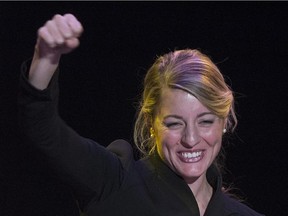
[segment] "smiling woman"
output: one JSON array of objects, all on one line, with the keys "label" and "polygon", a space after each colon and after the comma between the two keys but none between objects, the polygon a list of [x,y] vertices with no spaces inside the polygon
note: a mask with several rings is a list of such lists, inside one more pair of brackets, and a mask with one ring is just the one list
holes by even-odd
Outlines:
[{"label": "smiling woman", "polygon": [[227,130],[232,131],[237,122],[234,111],[234,100],[232,92],[225,82],[221,73],[208,57],[196,50],[191,49],[174,51],[158,58],[149,70],[145,79],[143,97],[140,102],[139,113],[135,126],[135,143],[145,155],[142,159],[135,161],[131,145],[123,140],[117,140],[105,148],[95,141],[81,136],[70,127],[61,118],[57,109],[59,90],[58,82],[59,68],[59,62],[62,55],[70,52],[79,46],[79,39],[83,29],[81,23],[71,14],[56,15],[38,30],[38,37],[32,62],[25,62],[21,76],[21,89],[19,101],[20,123],[28,141],[36,146],[47,155],[47,159],[55,168],[65,183],[71,187],[81,210],[88,215],[123,216],[157,216],[161,215],[170,216],[196,216],[261,215],[250,208],[225,194],[222,190],[222,180],[221,173],[217,165],[217,157],[222,146],[223,131]]},{"label": "smiling woman", "polygon": [[[200,213],[204,214],[205,210],[212,195],[213,190],[206,177],[206,172],[213,162],[220,172],[218,161],[216,160],[222,145],[222,139],[223,131],[234,129],[237,123],[234,108],[234,101],[233,94],[216,65],[205,55],[196,50],[190,50],[189,49],[175,51],[158,58],[146,75],[144,86],[145,87],[143,97],[135,127],[134,139],[140,150],[145,154],[152,154],[155,150],[164,162],[176,173],[184,179],[194,194],[200,208]],[[149,135],[148,132],[153,132],[153,136]]]},{"label": "smiling woman", "polygon": [[225,120],[218,117],[212,113],[193,96],[185,91],[176,89],[167,89],[163,94],[158,113],[157,112],[153,126],[155,133],[155,141],[159,155],[168,165],[171,169],[184,178],[187,183],[192,187],[194,182],[198,180],[202,175],[206,175],[206,172],[217,156],[221,147],[223,128],[224,128]]},{"label": "smiling woman", "polygon": [[234,101],[233,92],[225,82],[224,78],[217,67],[208,57],[197,50],[180,50],[172,52],[158,58],[149,70],[145,78],[144,87],[145,87],[139,110],[139,114],[135,124],[134,140],[141,151],[145,154],[155,148],[155,141],[149,138],[152,124],[160,104],[163,97],[164,90],[169,89],[180,89],[189,93],[195,97],[214,114],[225,121],[225,131],[229,130],[232,132],[237,124],[237,120],[234,109]]}]

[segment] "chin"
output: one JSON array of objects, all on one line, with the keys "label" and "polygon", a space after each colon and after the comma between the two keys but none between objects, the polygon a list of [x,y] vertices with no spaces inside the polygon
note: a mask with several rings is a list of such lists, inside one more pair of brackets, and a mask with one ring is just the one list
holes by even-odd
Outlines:
[{"label": "chin", "polygon": [[206,173],[204,169],[190,169],[188,170],[183,170],[180,172],[180,176],[186,180],[187,180],[191,179],[189,180],[194,181],[203,175],[207,174]]}]

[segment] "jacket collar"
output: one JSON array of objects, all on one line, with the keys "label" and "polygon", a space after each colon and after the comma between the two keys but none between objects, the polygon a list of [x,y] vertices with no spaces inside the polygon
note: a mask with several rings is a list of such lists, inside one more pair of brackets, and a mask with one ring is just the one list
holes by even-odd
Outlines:
[{"label": "jacket collar", "polygon": [[[166,165],[160,157],[156,150],[151,156],[150,154],[151,161],[156,172],[159,178],[161,178],[164,183],[173,191],[177,194],[181,200],[185,203],[192,213],[192,215],[199,215],[199,209],[195,198],[192,192],[187,184],[182,177],[176,174],[171,168]],[[208,182],[212,186],[213,190],[213,194],[205,212],[205,215],[222,215],[224,208],[224,203],[222,189],[222,177],[219,171],[216,166],[212,164],[208,169],[206,174]]]}]

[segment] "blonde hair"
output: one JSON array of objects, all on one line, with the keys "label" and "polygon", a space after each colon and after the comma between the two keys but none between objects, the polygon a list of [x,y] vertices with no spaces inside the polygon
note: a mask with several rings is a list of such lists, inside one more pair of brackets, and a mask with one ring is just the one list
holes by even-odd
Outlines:
[{"label": "blonde hair", "polygon": [[150,130],[158,108],[161,98],[162,90],[165,88],[176,88],[181,89],[190,93],[194,96],[205,106],[220,118],[227,119],[226,130],[229,131],[233,131],[237,124],[237,120],[234,109],[234,98],[233,93],[230,88],[226,83],[223,76],[215,64],[211,61],[209,57],[197,50],[186,49],[184,50],[178,50],[164,55],[157,58],[155,62],[148,71],[144,80],[144,91],[139,106],[138,115],[135,123],[134,132],[134,141],[138,149],[145,155],[154,150],[155,146],[154,139],[150,139]]}]

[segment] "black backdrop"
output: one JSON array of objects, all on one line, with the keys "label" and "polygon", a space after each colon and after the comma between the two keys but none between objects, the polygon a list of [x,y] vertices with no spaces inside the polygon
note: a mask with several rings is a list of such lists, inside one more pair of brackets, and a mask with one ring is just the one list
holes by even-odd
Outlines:
[{"label": "black backdrop", "polygon": [[77,211],[68,188],[60,182],[36,150],[22,140],[17,127],[17,108],[16,101],[21,61],[32,57],[37,29],[55,14],[74,13],[82,23],[85,30],[81,38],[81,46],[75,51],[62,59],[60,81],[61,85],[60,112],[63,118],[82,135],[95,139],[105,145],[117,138],[124,138],[131,142],[136,102],[141,91],[142,79],[146,70],[152,63],[156,56],[175,49],[188,48],[197,48],[211,57],[225,75],[228,82],[236,93],[236,106],[239,122],[236,132],[230,139],[230,145],[227,149],[227,167],[231,173],[227,178],[247,197],[247,202],[255,209],[268,215],[287,215],[287,155],[288,114],[287,109],[288,37],[288,5],[284,2],[0,2],[1,46],[0,50],[1,68],[0,91],[1,89],[0,114],[1,125],[0,138],[0,195],[0,216],[31,215],[77,215]]}]

